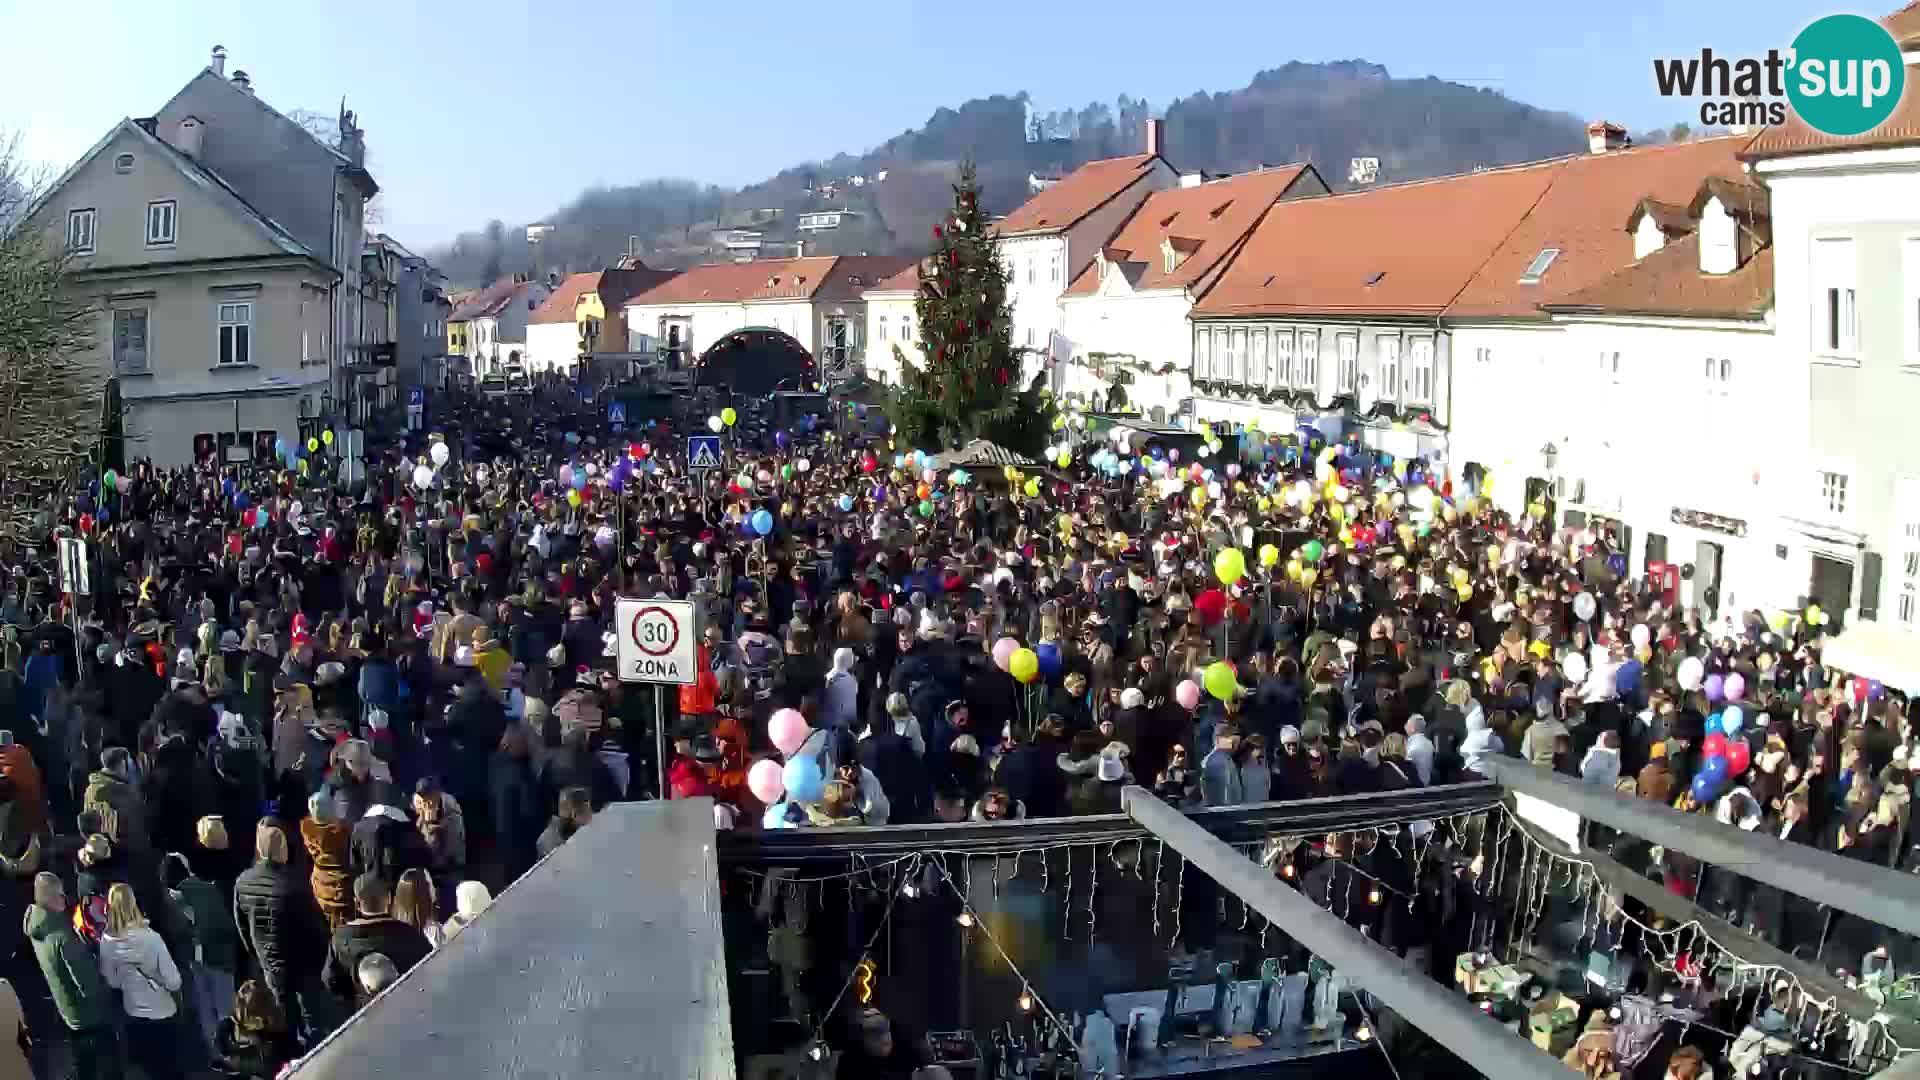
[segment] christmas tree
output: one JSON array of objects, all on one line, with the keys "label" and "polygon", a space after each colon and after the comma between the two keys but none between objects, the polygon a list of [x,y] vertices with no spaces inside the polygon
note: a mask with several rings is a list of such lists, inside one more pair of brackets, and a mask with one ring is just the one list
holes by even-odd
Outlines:
[{"label": "christmas tree", "polygon": [[916,307],[920,339],[903,369],[903,383],[890,397],[888,412],[902,446],[930,450],[956,447],[983,437],[1019,453],[1037,454],[1046,441],[1054,411],[1050,396],[1040,388],[1041,378],[1022,388],[1020,354],[1011,346],[1010,315],[1006,298],[1007,275],[981,208],[974,168],[964,165],[950,215],[933,229],[934,251],[922,262]]}]

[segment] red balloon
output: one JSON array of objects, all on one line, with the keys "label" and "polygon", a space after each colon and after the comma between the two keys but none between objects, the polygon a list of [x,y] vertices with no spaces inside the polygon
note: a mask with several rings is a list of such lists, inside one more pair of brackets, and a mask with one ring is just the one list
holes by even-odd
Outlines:
[{"label": "red balloon", "polygon": [[1705,737],[1702,746],[1704,755],[1708,758],[1721,757],[1726,755],[1728,751],[1728,738],[1722,733],[1716,732]]},{"label": "red balloon", "polygon": [[628,452],[629,457],[637,460],[644,457],[644,451],[642,447],[639,443],[633,443],[629,445]]},{"label": "red balloon", "polygon": [[1743,739],[1735,738],[1726,741],[1726,754],[1729,777],[1738,777],[1746,771],[1750,763],[1751,757],[1750,745]]},{"label": "red balloon", "polygon": [[83,534],[87,533],[91,533],[94,527],[95,521],[91,514],[82,514],[78,521],[78,527]]},{"label": "red balloon", "polygon": [[878,464],[876,458],[871,455],[867,455],[862,459],[861,466],[863,473],[872,474],[876,469]]},{"label": "red balloon", "polygon": [[1225,615],[1228,601],[1223,591],[1217,588],[1211,588],[1201,593],[1193,602],[1193,609],[1205,626],[1217,625]]}]

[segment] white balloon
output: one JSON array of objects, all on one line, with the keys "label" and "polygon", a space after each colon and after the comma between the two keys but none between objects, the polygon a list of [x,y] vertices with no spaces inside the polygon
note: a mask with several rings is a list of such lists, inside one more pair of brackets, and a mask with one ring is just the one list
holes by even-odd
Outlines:
[{"label": "white balloon", "polygon": [[1576,616],[1583,622],[1589,622],[1594,618],[1597,608],[1596,601],[1591,593],[1582,592],[1576,595],[1573,602],[1573,609]]},{"label": "white balloon", "polygon": [[1704,665],[1700,658],[1690,656],[1681,661],[1675,676],[1682,689],[1689,691],[1697,690],[1701,686],[1704,675]]},{"label": "white balloon", "polygon": [[413,481],[416,488],[426,489],[432,486],[434,476],[433,472],[428,466],[420,465],[415,468],[413,475]]},{"label": "white balloon", "polygon": [[1636,624],[1632,629],[1630,634],[1633,644],[1637,647],[1644,647],[1648,645],[1651,639],[1650,629],[1644,624]]},{"label": "white balloon", "polygon": [[708,425],[711,431],[715,433],[719,433],[725,428],[724,421],[718,416],[709,416]]},{"label": "white balloon", "polygon": [[796,461],[795,466],[798,472],[805,473],[811,469],[810,459],[803,457]]},{"label": "white balloon", "polygon": [[434,442],[431,447],[429,453],[431,460],[435,466],[444,466],[450,458],[450,450],[445,442]]},{"label": "white balloon", "polygon": [[1570,653],[1562,660],[1562,667],[1568,679],[1575,683],[1583,682],[1588,674],[1588,665],[1585,657],[1578,653]]},{"label": "white balloon", "polygon": [[587,463],[584,467],[586,475],[590,477],[596,476],[598,472],[597,466],[592,463]]}]

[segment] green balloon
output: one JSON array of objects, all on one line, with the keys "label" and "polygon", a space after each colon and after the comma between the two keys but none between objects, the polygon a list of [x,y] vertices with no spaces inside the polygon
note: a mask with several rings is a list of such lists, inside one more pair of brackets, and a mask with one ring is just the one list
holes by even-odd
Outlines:
[{"label": "green balloon", "polygon": [[1232,665],[1224,661],[1217,661],[1207,667],[1203,673],[1203,681],[1205,688],[1211,696],[1220,701],[1229,701],[1236,695],[1238,688],[1236,673]]},{"label": "green balloon", "polygon": [[781,472],[782,478],[790,480],[794,473],[794,467],[790,464],[782,465]]},{"label": "green balloon", "polygon": [[1321,559],[1324,549],[1322,543],[1317,540],[1310,540],[1302,547],[1302,556],[1307,563],[1316,563]]},{"label": "green balloon", "polygon": [[104,473],[104,485],[109,488],[114,487],[117,483],[117,475],[114,470],[110,469]]},{"label": "green balloon", "polygon": [[930,517],[934,510],[934,506],[932,502],[928,500],[922,500],[919,504],[919,511],[922,517]]}]

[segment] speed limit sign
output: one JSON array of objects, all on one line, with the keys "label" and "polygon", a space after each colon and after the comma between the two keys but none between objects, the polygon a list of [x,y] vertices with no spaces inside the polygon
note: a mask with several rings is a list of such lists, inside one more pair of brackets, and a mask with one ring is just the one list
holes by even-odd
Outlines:
[{"label": "speed limit sign", "polygon": [[694,685],[697,675],[695,609],[693,602],[661,599],[617,598],[615,623],[619,677],[622,681],[659,684]]}]

